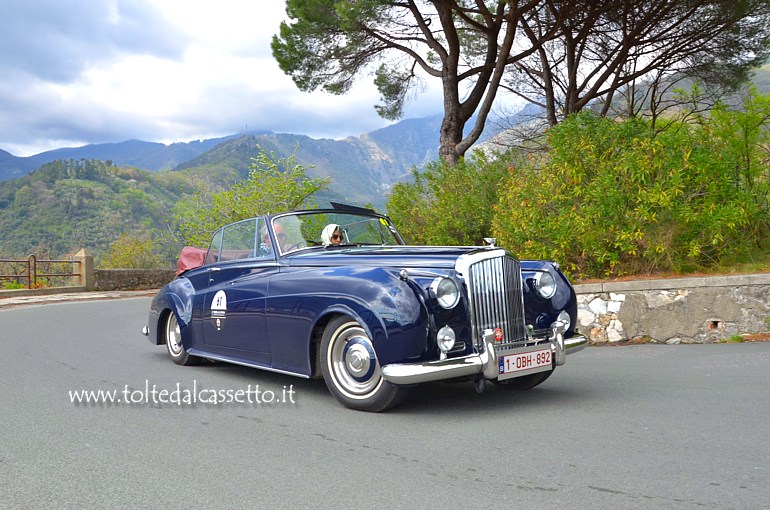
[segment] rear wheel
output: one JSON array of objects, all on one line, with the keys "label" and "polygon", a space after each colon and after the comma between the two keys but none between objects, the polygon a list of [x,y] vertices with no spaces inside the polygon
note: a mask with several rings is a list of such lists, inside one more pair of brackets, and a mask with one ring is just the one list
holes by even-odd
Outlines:
[{"label": "rear wheel", "polygon": [[186,352],[182,343],[180,327],[177,320],[176,316],[173,312],[169,312],[166,318],[164,331],[166,344],[168,352],[171,358],[176,364],[183,365],[194,365],[199,363],[201,358],[190,355]]},{"label": "rear wheel", "polygon": [[322,359],[321,368],[325,382],[330,391],[343,405],[355,409],[373,412],[383,411],[398,404],[406,394],[407,389],[393,385],[385,380],[382,376],[379,363],[370,338],[358,322],[347,317],[341,316],[330,321],[323,334],[320,352]]}]

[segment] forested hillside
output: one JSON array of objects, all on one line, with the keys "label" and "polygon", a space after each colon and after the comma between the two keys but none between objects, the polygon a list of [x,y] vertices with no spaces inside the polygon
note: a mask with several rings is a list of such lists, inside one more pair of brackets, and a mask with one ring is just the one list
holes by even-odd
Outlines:
[{"label": "forested hillside", "polygon": [[[136,141],[58,150],[27,158],[17,158],[0,150],[0,159],[10,166],[59,154],[63,159],[50,162],[22,177],[0,182],[0,257],[25,257],[30,253],[58,257],[85,247],[99,257],[124,233],[152,236],[171,261],[178,247],[173,226],[169,227],[173,206],[184,196],[192,193],[196,185],[214,192],[231,186],[247,175],[255,157],[263,150],[280,158],[296,152],[297,160],[307,167],[310,178],[330,177],[331,186],[314,196],[316,204],[338,201],[359,205],[371,205],[383,211],[390,187],[407,178],[411,169],[435,158],[440,117],[407,120],[371,133],[342,140],[314,139],[303,135],[266,133],[203,141],[197,144],[173,144],[169,146]],[[172,170],[148,171],[165,164],[185,153],[192,158]],[[146,164],[138,170],[134,163]]]},{"label": "forested hillside", "polygon": [[148,172],[126,167],[118,167],[98,160],[61,160],[46,165],[25,177],[4,183],[0,188],[0,256],[5,257],[25,257],[31,253],[58,257],[84,247],[96,253],[102,252],[124,232],[148,233],[153,229],[164,230],[171,209],[181,196],[192,191],[190,174],[182,172]]}]

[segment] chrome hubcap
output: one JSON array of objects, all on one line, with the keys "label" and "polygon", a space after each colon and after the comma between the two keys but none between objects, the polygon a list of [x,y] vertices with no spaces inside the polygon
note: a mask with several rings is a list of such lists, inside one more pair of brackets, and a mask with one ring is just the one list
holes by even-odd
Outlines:
[{"label": "chrome hubcap", "polygon": [[383,380],[373,347],[365,331],[357,324],[352,327],[345,325],[338,330],[329,351],[329,365],[339,390],[352,398],[365,398],[379,387]]},{"label": "chrome hubcap", "polygon": [[353,377],[358,378],[365,376],[371,365],[371,357],[365,346],[360,344],[349,344],[345,356],[347,367],[347,369]]},{"label": "chrome hubcap", "polygon": [[168,347],[170,352],[175,356],[181,353],[182,349],[180,328],[175,316],[174,316],[173,312],[169,317],[167,324],[166,337]]}]

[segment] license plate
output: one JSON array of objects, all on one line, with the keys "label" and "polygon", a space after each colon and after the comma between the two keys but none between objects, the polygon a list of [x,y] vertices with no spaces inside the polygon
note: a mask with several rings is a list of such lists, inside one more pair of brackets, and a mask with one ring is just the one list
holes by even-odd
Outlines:
[{"label": "license plate", "polygon": [[552,353],[550,348],[531,349],[501,356],[498,357],[499,365],[499,380],[525,375],[531,373],[541,372],[552,368]]}]

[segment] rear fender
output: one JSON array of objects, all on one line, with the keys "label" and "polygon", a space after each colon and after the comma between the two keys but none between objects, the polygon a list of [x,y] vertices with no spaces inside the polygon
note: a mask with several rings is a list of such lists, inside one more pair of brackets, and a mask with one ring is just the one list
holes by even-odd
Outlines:
[{"label": "rear fender", "polygon": [[151,305],[148,325],[150,329],[149,336],[150,341],[157,345],[165,345],[165,338],[163,332],[166,317],[168,313],[174,313],[179,324],[183,345],[189,348],[191,339],[191,325],[193,314],[193,301],[195,290],[189,280],[185,278],[177,278],[162,289],[155,297]]}]

